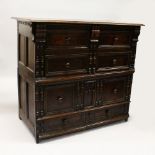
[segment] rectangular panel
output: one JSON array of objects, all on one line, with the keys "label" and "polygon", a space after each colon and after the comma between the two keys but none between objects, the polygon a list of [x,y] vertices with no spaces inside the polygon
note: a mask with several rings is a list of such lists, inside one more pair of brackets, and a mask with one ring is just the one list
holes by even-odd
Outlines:
[{"label": "rectangular panel", "polygon": [[106,102],[110,102],[114,101],[116,102],[120,102],[125,100],[125,98],[127,91],[127,77],[118,77],[116,78],[110,78],[105,81],[104,79],[103,84],[103,101]]},{"label": "rectangular panel", "polygon": [[101,31],[100,38],[99,46],[100,45],[105,46],[103,45],[118,46],[116,45],[120,46],[123,45],[127,45],[129,46],[131,42],[131,33],[128,31],[111,30],[106,30],[104,31],[105,30]]},{"label": "rectangular panel", "polygon": [[89,58],[88,54],[82,55],[68,55],[60,56],[54,57],[56,56],[46,56],[45,59],[45,74],[46,76],[59,75],[70,74],[87,73],[88,71],[89,62]]},{"label": "rectangular panel", "polygon": [[83,25],[65,25],[59,24],[57,25],[48,25],[47,28],[47,46],[50,47],[70,46],[88,46],[89,40],[90,31],[89,30],[89,26]]},{"label": "rectangular panel", "polygon": [[87,120],[86,121],[88,124],[100,122],[110,119],[112,119],[116,117],[126,115],[128,114],[128,110],[129,104],[126,103],[126,104],[119,105],[108,108],[103,108],[95,110],[90,111],[86,113],[87,117],[86,118]]},{"label": "rectangular panel", "polygon": [[44,133],[45,132],[49,132],[53,131],[54,132],[58,132],[70,129],[73,129],[81,126],[84,125],[84,119],[82,114],[80,113],[76,114],[70,115],[67,116],[54,118],[52,119],[46,120],[42,122],[43,126]]},{"label": "rectangular panel", "polygon": [[[126,100],[127,92],[127,84],[128,76],[124,76],[126,77],[111,77],[107,79],[103,79],[97,80],[96,93],[96,100],[95,105],[98,106],[109,104],[112,104],[120,102],[124,102]],[[131,83],[130,84],[131,86]]]},{"label": "rectangular panel", "polygon": [[84,95],[83,93],[84,97],[84,103],[83,103],[85,108],[93,107],[95,103],[96,88],[96,80],[91,80],[89,81],[85,81],[84,84],[84,93],[83,91]]},{"label": "rectangular panel", "polygon": [[28,62],[28,67],[32,70],[34,71],[35,65],[35,46],[31,38],[28,38],[28,55],[27,53],[28,57],[28,59],[27,57],[28,61],[27,64]]},{"label": "rectangular panel", "polygon": [[56,85],[46,86],[44,90],[44,100],[45,114],[51,114],[55,113],[70,112],[74,110],[74,84],[60,84]]},{"label": "rectangular panel", "polygon": [[19,48],[20,46],[19,53],[19,61],[20,61],[24,64],[26,64],[26,37],[22,35],[20,35],[20,43],[19,41],[20,45]]},{"label": "rectangular panel", "polygon": [[29,82],[28,84],[28,106],[29,116],[29,120],[32,121],[30,122],[34,124],[35,122],[35,93],[34,95],[35,89],[33,84],[32,86]]},{"label": "rectangular panel", "polygon": [[20,89],[19,87],[20,95],[20,110],[21,108],[23,112],[26,116],[27,107],[26,105],[27,99],[27,98],[26,94],[27,96],[26,91],[27,93],[26,88],[26,83],[22,77],[20,76],[19,80],[20,78]]},{"label": "rectangular panel", "polygon": [[112,118],[127,114],[129,113],[126,111],[126,107],[128,107],[128,104],[125,105],[122,105],[113,107],[109,109],[107,109],[107,114],[108,118]]},{"label": "rectangular panel", "polygon": [[111,68],[111,70],[116,69],[114,70],[119,69],[120,69],[124,67],[129,67],[129,53],[109,53],[99,52],[97,53],[96,62],[96,70],[97,72],[102,71],[110,70]]}]

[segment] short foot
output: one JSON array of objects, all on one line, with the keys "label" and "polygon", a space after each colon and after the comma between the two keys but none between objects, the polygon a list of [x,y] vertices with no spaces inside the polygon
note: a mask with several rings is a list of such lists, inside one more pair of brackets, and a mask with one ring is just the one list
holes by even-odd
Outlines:
[{"label": "short foot", "polygon": [[126,123],[128,120],[128,118],[126,118],[125,121]]},{"label": "short foot", "polygon": [[37,137],[36,139],[36,144],[40,143],[39,142],[39,139]]},{"label": "short foot", "polygon": [[19,116],[19,119],[22,120],[21,116]]}]

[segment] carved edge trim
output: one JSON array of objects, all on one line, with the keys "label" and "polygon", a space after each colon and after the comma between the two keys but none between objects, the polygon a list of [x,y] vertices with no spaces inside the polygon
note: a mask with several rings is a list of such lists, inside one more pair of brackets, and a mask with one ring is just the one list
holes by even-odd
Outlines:
[{"label": "carved edge trim", "polygon": [[44,23],[40,24],[39,23],[35,25],[36,27],[36,29],[34,33],[35,35],[34,41],[36,46],[36,69],[35,76],[38,77],[44,77],[45,73],[45,59],[44,52],[46,44],[46,24],[42,24]]}]

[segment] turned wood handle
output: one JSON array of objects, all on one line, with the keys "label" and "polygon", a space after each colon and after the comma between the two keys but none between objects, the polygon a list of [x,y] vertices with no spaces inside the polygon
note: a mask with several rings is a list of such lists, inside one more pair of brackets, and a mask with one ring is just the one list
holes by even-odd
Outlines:
[{"label": "turned wood handle", "polygon": [[117,61],[117,59],[113,59],[112,62],[113,60],[113,65],[116,65]]},{"label": "turned wood handle", "polygon": [[57,101],[62,102],[63,101],[63,97],[59,96],[57,97]]},{"label": "turned wood handle", "polygon": [[114,94],[117,94],[118,93],[118,89],[116,88],[113,90]]},{"label": "turned wood handle", "polygon": [[66,36],[65,39],[66,42],[68,43],[71,39],[71,37],[70,36]]},{"label": "turned wood handle", "polygon": [[70,68],[70,62],[68,62],[65,64],[66,68]]},{"label": "turned wood handle", "polygon": [[115,36],[114,39],[114,41],[118,41],[119,39],[119,38]]}]

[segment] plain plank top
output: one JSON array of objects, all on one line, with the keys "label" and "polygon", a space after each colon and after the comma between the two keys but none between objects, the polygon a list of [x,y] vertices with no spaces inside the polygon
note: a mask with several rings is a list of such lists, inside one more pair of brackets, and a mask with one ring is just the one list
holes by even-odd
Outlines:
[{"label": "plain plank top", "polygon": [[95,20],[97,21],[93,20],[92,21],[82,20],[70,20],[72,19],[66,20],[59,20],[47,18],[35,18],[19,17],[13,17],[11,18],[18,20],[16,21],[31,22],[43,22],[58,23],[75,23],[79,24],[77,23],[82,24],[99,24],[114,25],[121,25],[136,26],[144,26],[144,24],[136,23],[129,23],[119,22],[106,20],[100,21],[102,20]]}]

